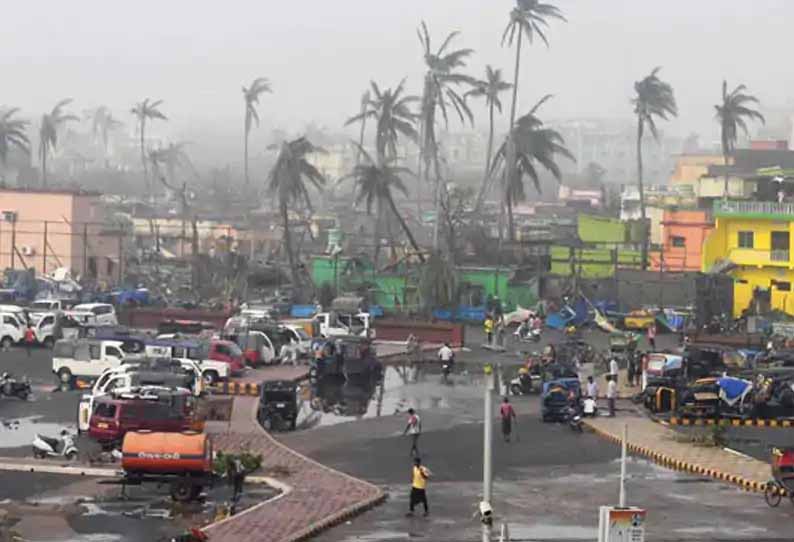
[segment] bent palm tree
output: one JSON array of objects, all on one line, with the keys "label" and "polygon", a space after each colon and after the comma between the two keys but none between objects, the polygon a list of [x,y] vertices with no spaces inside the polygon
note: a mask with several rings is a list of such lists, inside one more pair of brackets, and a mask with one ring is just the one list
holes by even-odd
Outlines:
[{"label": "bent palm tree", "polygon": [[92,133],[95,139],[100,137],[102,144],[103,156],[107,168],[108,163],[108,150],[110,135],[111,132],[122,127],[123,123],[113,117],[112,112],[105,106],[100,106],[95,109],[86,112],[87,116],[92,122]]},{"label": "bent palm tree", "polygon": [[[661,68],[657,67],[647,76],[634,84],[635,96],[632,100],[634,107],[634,112],[637,116],[637,175],[640,204],[641,218],[644,225],[646,221],[646,209],[644,195],[644,188],[642,150],[642,144],[644,133],[646,128],[650,131],[654,139],[658,141],[659,135],[656,125],[657,119],[667,120],[671,117],[677,116],[677,106],[672,86],[658,77]],[[647,232],[645,232],[642,245],[641,258],[643,269],[647,269],[648,261],[648,245]]]},{"label": "bent palm tree", "polygon": [[30,154],[30,143],[26,131],[29,121],[23,119],[15,118],[20,108],[12,108],[0,112],[0,164],[6,165],[11,148],[15,147],[26,154]]},{"label": "bent palm tree", "polygon": [[75,115],[66,113],[62,109],[71,103],[73,99],[64,99],[57,103],[51,112],[42,116],[40,130],[39,155],[42,171],[42,186],[47,187],[47,160],[49,152],[57,147],[58,134],[59,128],[68,121],[76,121],[80,119]]},{"label": "bent palm tree", "polygon": [[391,157],[381,160],[376,160],[359,145],[358,150],[364,161],[355,167],[349,177],[354,179],[357,205],[365,201],[367,213],[371,213],[373,203],[377,205],[378,210],[381,214],[385,203],[398,220],[410,243],[421,262],[425,264],[425,259],[411,231],[395,204],[392,193],[393,188],[408,196],[408,191],[400,176],[413,174],[408,168],[395,166],[396,157]]},{"label": "bent palm tree", "polygon": [[474,53],[473,49],[446,50],[460,32],[450,32],[437,50],[433,51],[430,35],[426,24],[423,20],[417,32],[423,51],[423,57],[427,70],[425,76],[420,116],[422,139],[420,146],[420,153],[424,161],[424,174],[426,179],[431,162],[433,164],[435,177],[434,198],[436,219],[434,223],[433,240],[434,249],[438,248],[440,192],[442,186],[440,161],[438,154],[438,143],[435,130],[437,111],[440,111],[445,124],[448,125],[448,111],[450,107],[456,112],[461,122],[473,122],[473,115],[463,96],[458,90],[461,85],[475,85],[477,80],[456,70],[466,67],[466,59]]},{"label": "bent palm tree", "polygon": [[291,205],[303,201],[311,208],[311,201],[308,191],[307,182],[319,189],[325,184],[325,177],[308,161],[308,155],[323,151],[304,137],[282,143],[277,159],[268,176],[268,191],[275,196],[283,223],[285,249],[287,254],[294,287],[298,288],[301,282],[293,252],[288,210]]},{"label": "bent palm tree", "polygon": [[[368,105],[370,101],[370,93],[368,89],[361,95],[360,108],[360,113],[361,117],[360,120],[361,124],[358,144],[361,149],[364,145],[364,141],[367,117],[364,115],[368,109]],[[360,163],[361,159],[361,155],[359,151],[356,158],[356,166]]]},{"label": "bent palm tree", "polygon": [[[367,104],[362,104],[363,109],[360,114],[349,119],[346,124],[351,124],[359,121],[363,123],[369,118],[374,119],[376,124],[375,146],[376,150],[376,163],[386,163],[397,159],[397,148],[398,140],[401,135],[413,141],[418,141],[415,126],[416,115],[410,109],[410,104],[419,100],[414,96],[402,96],[404,81],[401,81],[394,91],[390,89],[381,90],[376,83],[370,82],[375,99],[369,99]],[[374,229],[374,260],[377,264],[380,251],[382,223],[385,219],[386,209],[383,204],[384,200],[378,198]],[[361,158],[364,151],[363,145],[359,143],[357,154],[357,165],[361,164]]]},{"label": "bent palm tree", "polygon": [[486,154],[485,169],[482,184],[477,197],[475,205],[475,212],[479,211],[490,184],[490,175],[489,175],[493,152],[494,120],[495,110],[502,114],[502,103],[499,96],[502,92],[510,89],[512,85],[502,79],[502,69],[494,69],[489,64],[486,68],[486,78],[478,82],[475,88],[466,93],[466,97],[470,96],[485,99],[489,115],[489,133]]},{"label": "bent palm tree", "polygon": [[538,110],[552,95],[545,95],[528,113],[517,120],[514,128],[497,151],[492,168],[493,171],[500,166],[509,167],[510,147],[514,147],[515,175],[503,177],[504,181],[510,183],[503,187],[508,217],[509,239],[514,239],[514,230],[512,208],[515,203],[526,198],[524,183],[524,177],[528,177],[537,191],[542,191],[537,164],[543,167],[559,182],[563,176],[556,160],[558,154],[575,162],[574,156],[565,146],[564,139],[558,131],[547,127],[536,115]]},{"label": "bent palm tree", "polygon": [[258,128],[260,121],[256,106],[258,105],[260,95],[264,93],[273,93],[268,78],[261,77],[254,80],[248,88],[242,87],[245,106],[245,115],[244,156],[244,174],[246,188],[249,184],[249,135],[254,121]]},{"label": "bent palm tree", "polygon": [[[727,81],[723,80],[722,89],[722,104],[715,105],[716,117],[721,127],[721,141],[722,153],[727,167],[729,158],[733,156],[738,138],[738,132],[740,127],[745,134],[749,133],[746,120],[757,120],[765,124],[765,119],[761,113],[751,108],[749,104],[758,104],[759,100],[755,96],[744,93],[748,88],[744,85],[739,85],[729,93]],[[728,197],[728,173],[726,167],[724,193],[724,198]]]},{"label": "bent palm tree", "polygon": [[138,103],[130,111],[136,118],[138,123],[140,138],[140,144],[141,160],[144,172],[145,188],[151,197],[152,186],[149,180],[147,161],[145,147],[145,131],[148,120],[168,120],[166,116],[158,109],[163,102],[163,100],[152,101],[149,97]]}]

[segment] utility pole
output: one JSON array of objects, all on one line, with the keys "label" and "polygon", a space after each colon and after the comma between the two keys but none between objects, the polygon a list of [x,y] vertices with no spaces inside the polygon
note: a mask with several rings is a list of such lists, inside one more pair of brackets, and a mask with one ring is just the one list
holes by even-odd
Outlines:
[{"label": "utility pole", "polygon": [[619,508],[626,508],[626,493],[625,489],[626,469],[627,441],[627,432],[628,424],[624,424],[622,437],[621,454],[620,486],[619,497]]},{"label": "utility pole", "polygon": [[16,242],[16,219],[15,217],[12,223],[11,238],[11,269],[15,269],[15,264]]},{"label": "utility pole", "polygon": [[492,366],[489,364],[484,367],[484,422],[483,463],[483,498],[480,504],[480,509],[482,528],[482,542],[490,542],[491,538],[490,526],[493,518],[493,514],[491,506],[492,492],[492,454],[493,432],[493,404],[492,391],[494,383],[494,374]]},{"label": "utility pole", "polygon": [[48,223],[45,219],[44,223],[43,234],[42,264],[42,273],[45,274],[47,273],[47,256],[48,234]]}]

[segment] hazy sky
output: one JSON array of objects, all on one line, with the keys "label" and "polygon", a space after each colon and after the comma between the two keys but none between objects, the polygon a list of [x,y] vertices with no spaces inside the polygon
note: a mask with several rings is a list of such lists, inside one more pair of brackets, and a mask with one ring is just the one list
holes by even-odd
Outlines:
[{"label": "hazy sky", "polygon": [[[275,125],[296,128],[311,120],[336,128],[357,109],[359,96],[370,78],[388,87],[406,76],[411,91],[419,93],[422,69],[416,26],[426,19],[437,44],[451,29],[463,32],[456,44],[476,49],[471,72],[479,75],[487,63],[503,68],[512,77],[512,52],[500,46],[500,37],[514,0],[257,0],[158,0],[27,0],[6,8],[0,40],[0,104],[18,106],[35,119],[58,99],[73,96],[77,110],[105,103],[127,121],[130,104],[146,96],[165,99],[163,109],[172,119],[170,130],[191,132],[205,127],[233,135],[242,113],[241,85],[260,75],[270,77],[276,94],[263,98],[261,137]],[[551,23],[549,50],[538,44],[527,50],[522,66],[520,101],[526,106],[547,92],[557,95],[545,110],[546,117],[629,116],[632,83],[658,65],[664,67],[662,75],[675,86],[682,117],[668,128],[675,133],[710,129],[722,78],[745,83],[769,106],[787,106],[794,73],[788,63],[794,7],[793,0],[557,0],[570,23]]]}]

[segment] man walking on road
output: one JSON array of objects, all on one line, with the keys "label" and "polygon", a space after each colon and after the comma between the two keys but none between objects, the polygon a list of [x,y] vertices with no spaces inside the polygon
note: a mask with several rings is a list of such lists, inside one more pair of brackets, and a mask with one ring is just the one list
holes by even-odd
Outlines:
[{"label": "man walking on road", "polygon": [[587,376],[587,395],[595,400],[598,398],[599,389],[598,384],[592,376]]},{"label": "man walking on road", "polygon": [[500,410],[501,423],[503,438],[506,443],[509,443],[512,430],[512,424],[517,418],[514,410],[507,397],[504,397]]},{"label": "man walking on road", "polygon": [[617,360],[613,357],[609,363],[609,375],[613,381],[617,384],[619,371],[619,366]]},{"label": "man walking on road", "polygon": [[419,454],[418,445],[418,441],[421,434],[421,420],[412,407],[408,409],[409,418],[405,429],[403,435],[409,434],[412,440],[412,444],[410,452],[412,456],[416,457],[418,459]]},{"label": "man walking on road", "polygon": [[651,323],[647,330],[647,338],[652,352],[656,352],[656,342],[655,344],[656,332],[657,332],[655,323]]},{"label": "man walking on road", "polygon": [[608,375],[607,393],[608,407],[610,417],[615,417],[615,403],[617,396],[617,386],[616,382],[613,378],[612,375]]},{"label": "man walking on road", "polygon": [[421,459],[417,456],[414,460],[414,465],[412,471],[412,481],[410,497],[409,510],[407,516],[412,516],[416,505],[421,504],[424,506],[424,514],[426,517],[429,513],[426,491],[427,481],[432,475],[429,469],[421,465]]}]

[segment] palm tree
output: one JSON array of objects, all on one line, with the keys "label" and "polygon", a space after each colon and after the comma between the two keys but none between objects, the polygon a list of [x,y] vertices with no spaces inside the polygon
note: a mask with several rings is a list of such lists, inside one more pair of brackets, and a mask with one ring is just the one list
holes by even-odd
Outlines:
[{"label": "palm tree", "polygon": [[[677,116],[677,106],[672,86],[657,76],[661,68],[657,67],[647,76],[634,84],[635,96],[632,100],[634,107],[634,112],[637,116],[637,174],[640,203],[641,218],[644,226],[646,219],[646,209],[644,195],[644,188],[642,150],[642,144],[645,128],[649,130],[656,141],[660,137],[656,125],[656,119],[667,120],[671,117]],[[648,238],[647,231],[643,239],[641,257],[643,269],[647,269],[648,261]]]},{"label": "palm tree", "polygon": [[101,138],[105,164],[106,168],[108,164],[108,158],[107,160],[110,132],[122,127],[123,123],[113,117],[112,112],[105,106],[100,106],[95,109],[86,111],[86,116],[92,120],[92,133],[95,139]]},{"label": "palm tree", "polygon": [[311,208],[311,202],[307,186],[307,181],[319,189],[325,184],[325,177],[308,161],[308,155],[323,151],[303,137],[290,141],[282,142],[278,157],[268,176],[268,189],[276,198],[283,223],[285,248],[288,258],[294,287],[298,288],[301,282],[293,252],[288,210],[290,206],[303,201]]},{"label": "palm tree", "polygon": [[[403,96],[404,80],[394,90],[386,89],[382,91],[375,82],[371,82],[372,93],[375,98],[370,98],[366,104],[362,104],[362,112],[347,120],[347,125],[358,122],[364,123],[368,118],[375,119],[376,127],[375,145],[376,151],[376,163],[382,164],[397,159],[397,145],[400,134],[413,141],[418,141],[415,126],[416,115],[411,111],[410,105],[419,99],[414,96]],[[378,198],[374,230],[374,260],[377,264],[380,251],[381,237],[381,225],[385,219],[386,209],[383,204],[384,200]],[[357,166],[360,162],[363,150],[363,144],[358,143]]]},{"label": "palm tree", "polygon": [[0,112],[0,162],[4,167],[7,163],[8,155],[13,146],[25,153],[30,154],[30,143],[26,131],[29,121],[13,117],[19,112],[19,108],[12,108]]},{"label": "palm tree", "polygon": [[562,178],[562,173],[556,161],[557,156],[560,155],[571,160],[575,160],[572,154],[565,146],[563,137],[559,132],[546,126],[536,115],[539,108],[552,97],[546,95],[525,115],[517,120],[513,129],[504,142],[497,151],[492,167],[492,172],[500,166],[509,167],[510,147],[514,147],[515,175],[503,177],[504,181],[510,183],[503,187],[504,201],[508,214],[508,223],[509,239],[514,239],[514,230],[512,208],[515,203],[526,198],[524,183],[524,176],[528,177],[537,191],[541,191],[540,179],[537,164],[543,167],[559,182]]},{"label": "palm tree", "polygon": [[50,113],[42,115],[40,130],[39,155],[41,163],[42,173],[42,186],[47,187],[47,158],[50,151],[55,149],[57,145],[58,133],[59,128],[68,121],[76,121],[80,119],[75,115],[64,113],[63,108],[71,103],[73,99],[64,99],[57,103]]},{"label": "palm tree", "polygon": [[424,160],[424,169],[425,179],[431,162],[434,166],[435,180],[434,196],[436,219],[434,224],[433,241],[434,250],[438,248],[440,191],[443,186],[441,179],[441,170],[438,152],[438,143],[435,130],[437,111],[441,112],[445,125],[448,124],[448,110],[451,106],[463,124],[467,120],[473,124],[473,115],[464,97],[457,89],[462,85],[476,86],[477,82],[473,77],[461,73],[457,70],[466,67],[467,58],[475,51],[469,49],[447,50],[452,41],[458,36],[458,32],[449,33],[437,50],[433,51],[429,31],[426,24],[423,20],[417,32],[423,51],[423,57],[427,70],[425,76],[420,116],[422,139],[419,150]]},{"label": "palm tree", "polygon": [[[364,142],[366,123],[367,118],[365,114],[368,108],[370,100],[370,93],[368,89],[361,95],[360,106],[361,124],[358,144],[360,148],[363,148]],[[361,154],[357,152],[356,163],[357,166],[361,160]]]},{"label": "palm tree", "polygon": [[369,119],[376,120],[376,155],[381,160],[397,157],[397,144],[400,134],[415,142],[418,137],[414,124],[417,116],[411,111],[411,104],[418,101],[418,97],[410,95],[404,96],[404,79],[392,90],[390,88],[382,90],[373,80],[370,84],[373,97],[369,97],[361,112],[346,121],[346,126]]},{"label": "palm tree", "polygon": [[269,80],[266,78],[261,77],[254,80],[248,88],[242,86],[245,106],[245,125],[244,148],[244,162],[245,182],[246,188],[249,184],[249,136],[253,122],[258,128],[260,120],[256,107],[258,105],[260,95],[264,93],[272,93],[272,89]]},{"label": "palm tree", "polygon": [[[727,81],[724,79],[722,87],[722,104],[715,105],[717,121],[721,124],[721,141],[722,153],[727,167],[729,158],[733,156],[738,138],[739,127],[745,134],[749,134],[746,120],[759,120],[762,124],[766,121],[761,113],[751,108],[749,104],[758,104],[759,100],[755,96],[745,93],[748,88],[744,85],[739,85],[729,93]],[[726,167],[724,191],[724,198],[728,198],[728,184],[729,176]]]},{"label": "palm tree", "polygon": [[138,123],[140,138],[140,142],[141,160],[144,172],[145,188],[151,197],[152,186],[149,180],[147,161],[145,146],[145,135],[146,125],[148,120],[168,120],[166,116],[158,109],[163,102],[163,100],[152,101],[149,97],[134,105],[130,112],[135,116]]},{"label": "palm tree", "polygon": [[502,114],[502,103],[499,96],[502,92],[509,89],[513,86],[502,79],[502,70],[493,68],[489,64],[486,68],[486,78],[478,83],[476,87],[466,93],[466,96],[478,97],[484,97],[488,108],[489,116],[489,132],[486,157],[485,168],[482,184],[477,197],[475,205],[475,212],[479,211],[490,183],[490,175],[489,175],[493,151],[494,121],[495,110]]},{"label": "palm tree", "polygon": [[374,159],[363,147],[357,145],[359,153],[364,158],[363,162],[355,166],[349,177],[354,179],[357,205],[365,201],[367,213],[371,214],[373,203],[377,205],[379,215],[383,210],[383,206],[387,205],[399,222],[409,241],[421,262],[425,264],[425,259],[411,231],[395,204],[392,193],[393,188],[408,196],[408,191],[400,176],[413,174],[408,168],[395,166],[397,158],[392,156],[383,159],[379,158]]}]

